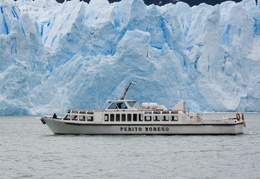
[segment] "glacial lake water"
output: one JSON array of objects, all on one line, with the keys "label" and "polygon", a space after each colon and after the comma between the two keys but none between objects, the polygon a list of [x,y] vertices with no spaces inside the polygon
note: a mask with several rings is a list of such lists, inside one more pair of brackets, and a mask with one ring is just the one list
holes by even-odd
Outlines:
[{"label": "glacial lake water", "polygon": [[110,178],[121,179],[163,179],[167,178],[188,179],[215,178],[242,179],[256,179],[260,178],[260,113],[246,113],[245,115],[247,126],[244,131],[244,135],[172,135],[168,136],[154,135],[120,135],[116,136],[102,135],[54,135],[47,126],[42,124],[38,118],[34,116],[14,116],[0,117],[0,178],[86,178],[95,179],[99,178],[104,179]]}]

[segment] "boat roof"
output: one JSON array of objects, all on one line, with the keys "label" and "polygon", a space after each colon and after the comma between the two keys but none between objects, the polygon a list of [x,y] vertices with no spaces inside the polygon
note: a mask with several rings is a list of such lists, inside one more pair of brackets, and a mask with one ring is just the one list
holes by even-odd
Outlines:
[{"label": "boat roof", "polygon": [[135,103],[139,101],[140,100],[110,100],[108,101],[109,103],[116,102],[131,102]]}]

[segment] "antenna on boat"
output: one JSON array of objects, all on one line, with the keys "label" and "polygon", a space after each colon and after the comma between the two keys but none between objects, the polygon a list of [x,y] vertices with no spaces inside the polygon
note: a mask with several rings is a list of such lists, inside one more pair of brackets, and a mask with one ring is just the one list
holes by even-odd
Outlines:
[{"label": "antenna on boat", "polygon": [[131,82],[130,82],[128,86],[125,90],[125,91],[123,95],[120,99],[120,100],[124,100],[125,97],[131,85],[131,84],[135,84],[136,86],[137,83],[133,81]]}]

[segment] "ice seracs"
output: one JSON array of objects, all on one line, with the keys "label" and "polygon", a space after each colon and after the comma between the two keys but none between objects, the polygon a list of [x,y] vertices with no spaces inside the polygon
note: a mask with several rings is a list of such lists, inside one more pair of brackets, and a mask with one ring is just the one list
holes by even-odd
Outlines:
[{"label": "ice seracs", "polygon": [[65,1],[62,5],[54,1],[39,0],[35,1],[23,0],[14,1],[6,0],[1,0],[0,9],[0,115],[13,114],[39,114],[56,112],[62,115],[68,109],[79,109],[84,108],[105,109],[107,99],[121,99],[118,95],[131,79],[136,79],[137,83],[141,84],[136,91],[129,91],[129,96],[140,100],[140,102],[152,101],[170,108],[181,99],[187,101],[187,108],[199,111],[260,111],[260,74],[260,59],[259,55],[260,43],[260,10],[253,0],[244,0],[239,3],[228,1],[215,6],[201,4],[190,8],[186,3],[179,2],[175,5],[169,4],[159,7],[154,5],[146,6],[142,0],[124,0],[110,4],[105,0],[97,1],[93,0],[89,3],[75,1]]}]

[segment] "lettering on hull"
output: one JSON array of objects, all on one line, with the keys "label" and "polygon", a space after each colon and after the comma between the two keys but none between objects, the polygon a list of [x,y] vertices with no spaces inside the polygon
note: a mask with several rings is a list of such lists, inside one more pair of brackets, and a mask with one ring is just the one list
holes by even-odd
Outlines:
[{"label": "lettering on hull", "polygon": [[167,132],[169,131],[169,127],[120,127],[120,131],[123,132],[144,132],[142,131],[147,132]]}]

